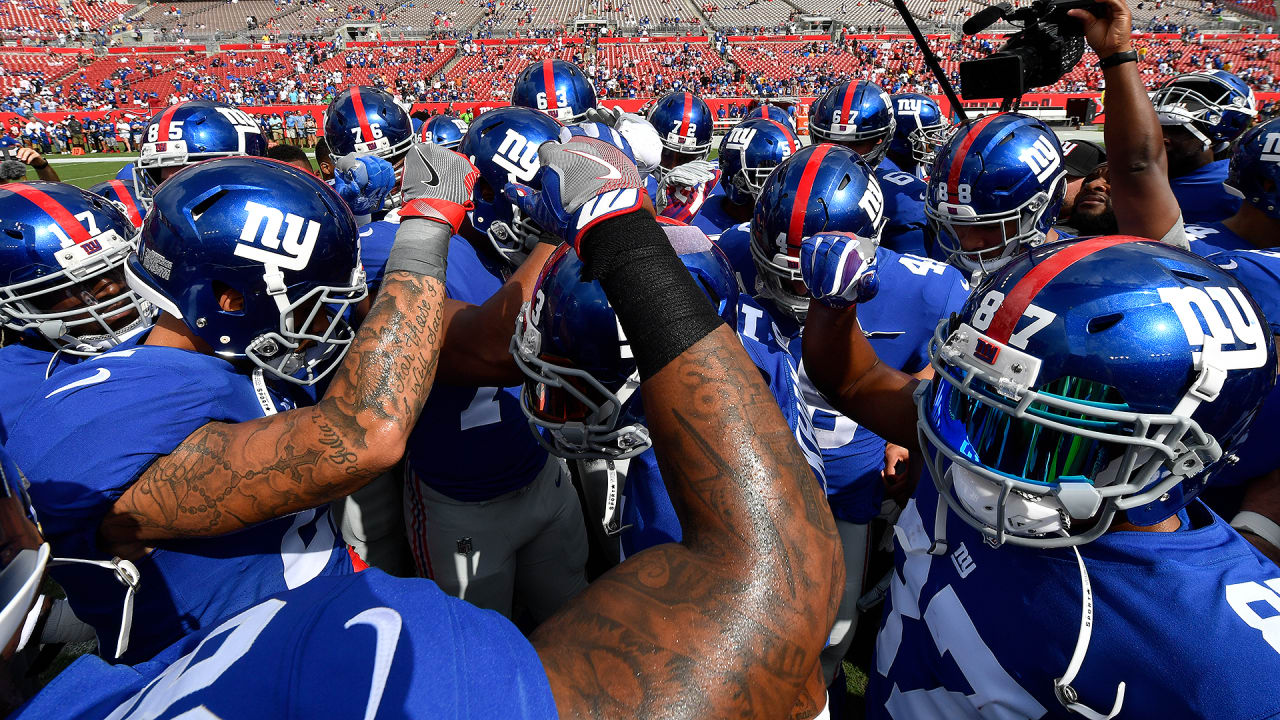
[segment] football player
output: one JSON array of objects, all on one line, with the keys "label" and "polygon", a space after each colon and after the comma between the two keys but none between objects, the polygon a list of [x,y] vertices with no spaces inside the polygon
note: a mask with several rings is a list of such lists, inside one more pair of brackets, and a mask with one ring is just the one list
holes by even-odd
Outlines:
[{"label": "football player", "polygon": [[0,348],[0,441],[7,437],[8,428],[54,368],[76,362],[127,341],[150,326],[155,310],[126,286],[122,268],[137,232],[115,203],[67,184],[46,182],[16,182],[0,186],[0,278],[0,322],[13,339]]},{"label": "football player", "polygon": [[[535,622],[541,622],[585,587],[586,538],[581,509],[564,460],[549,455],[530,434],[519,405],[520,374],[509,352],[511,330],[521,303],[529,297],[536,274],[559,241],[529,221],[502,191],[509,182],[534,182],[539,145],[558,140],[563,129],[554,119],[525,107],[509,107],[488,111],[473,122],[458,148],[479,170],[467,221],[450,241],[448,277],[445,286],[445,312],[449,329],[441,353],[442,365],[472,366],[466,379],[447,369],[428,398],[408,445],[404,516],[413,556],[421,576],[430,577],[447,593],[510,616],[514,599],[527,608]],[[597,132],[614,133],[608,126],[591,126]]]},{"label": "football player", "polygon": [[[800,250],[804,239],[821,232],[851,233],[875,243],[885,223],[880,188],[870,168],[853,151],[837,145],[823,144],[803,148],[768,176],[749,227],[738,226],[722,235],[719,243],[734,262],[745,287],[752,288],[772,327],[795,356],[801,355],[800,330],[810,303],[799,270]],[[823,659],[827,681],[831,681],[857,627],[856,602],[862,593],[871,521],[881,514],[885,480],[896,481],[905,471],[905,453],[833,409],[812,386],[801,365],[801,389],[812,413],[814,428],[826,470],[827,494],[844,547],[846,589],[831,644]],[[930,377],[927,348],[937,321],[960,308],[969,294],[966,280],[957,269],[931,259],[899,254],[881,247],[876,258],[876,276],[887,291],[864,302],[861,309],[866,334],[882,361],[918,377]]]},{"label": "football player", "polygon": [[[361,225],[376,215],[378,220],[387,219],[380,211],[389,210],[390,220],[395,221],[394,208],[399,201],[395,191],[402,173],[404,157],[414,141],[411,118],[389,93],[368,86],[355,86],[342,93],[329,104],[324,113],[323,126],[325,155],[331,158],[334,187],[349,205]],[[318,148],[317,157],[324,174],[325,163]],[[392,174],[386,173],[388,163],[393,170]]]},{"label": "football player", "polygon": [[[1230,718],[1265,717],[1280,710],[1280,701],[1264,686],[1280,664],[1259,608],[1280,601],[1272,589],[1280,571],[1195,498],[1235,448],[1276,379],[1274,345],[1251,298],[1223,271],[1189,254],[1131,237],[1113,236],[1041,246],[1019,256],[975,291],[962,313],[940,323],[929,353],[937,378],[925,384],[883,368],[859,390],[879,399],[875,413],[862,412],[835,388],[832,374],[809,372],[835,403],[897,442],[914,442],[907,431],[915,392],[920,440],[933,482],[922,482],[896,524],[897,562],[868,691],[869,716],[898,718],[983,716],[989,711],[1017,717],[1113,717],[1122,710],[1168,708],[1167,713]],[[850,301],[849,240],[821,234],[805,245],[800,267],[816,301],[809,317],[826,313],[839,319],[844,346],[810,322],[805,342],[856,366],[871,362]],[[1131,663],[1135,639],[1148,647],[1168,647],[1158,663]],[[1188,647],[1183,625],[1172,618],[1194,618],[1199,643]],[[1036,637],[1034,659],[1025,654],[1025,638]]]},{"label": "football player", "polygon": [[[243,422],[313,403],[305,389],[333,371],[353,338],[342,312],[366,296],[354,222],[335,194],[314,176],[277,161],[238,157],[193,168],[180,183],[165,183],[156,193],[136,251],[121,260],[130,289],[162,312],[153,328],[139,342],[54,373],[38,390],[11,428],[8,448],[29,470],[32,497],[51,541],[73,557],[98,558],[95,528],[114,498],[141,476],[164,472],[165,460],[182,455],[184,439],[208,423]],[[325,509],[313,509],[259,525],[230,537],[166,544],[135,560],[144,582],[127,592],[96,569],[73,566],[54,571],[78,616],[97,630],[103,655],[131,662],[147,659],[191,630],[203,628],[277,591],[301,585],[321,574],[351,573],[354,566]],[[129,441],[85,443],[79,440],[122,416],[130,419]],[[50,424],[61,429],[56,435],[40,429]]]},{"label": "football player", "polygon": [[926,178],[939,149],[946,141],[952,127],[936,102],[929,96],[916,93],[902,93],[891,96],[894,112],[894,132],[884,159],[881,164],[888,172],[906,172],[922,179]]},{"label": "football player", "polygon": [[1235,213],[1220,221],[1187,225],[1186,232],[1190,239],[1190,250],[1202,256],[1209,256],[1224,250],[1266,249],[1276,245],[1276,232],[1280,225],[1280,213],[1275,186],[1279,158],[1274,149],[1276,143],[1280,143],[1280,122],[1274,119],[1248,130],[1240,139],[1229,161],[1224,188],[1238,200],[1243,200]]},{"label": "football player", "polygon": [[1241,201],[1222,187],[1228,171],[1228,158],[1221,155],[1249,127],[1257,113],[1253,90],[1237,77],[1222,69],[1180,75],[1156,91],[1151,97],[1162,127],[1168,160],[1168,177],[1187,223],[1207,223],[1221,220],[1235,214]]},{"label": "football player", "polygon": [[688,224],[713,194],[724,193],[720,188],[721,173],[715,163],[707,160],[711,148],[715,117],[706,102],[691,92],[672,92],[659,99],[649,111],[648,121],[658,135],[662,146],[660,164],[647,182],[647,189],[661,215]]},{"label": "football player", "polygon": [[739,122],[721,139],[718,156],[723,194],[712,194],[691,222],[714,239],[730,228],[749,220],[758,195],[769,172],[801,148],[799,140],[788,127],[778,122],[762,118],[756,118]]},{"label": "football player", "polygon": [[929,255],[930,244],[926,242],[925,184],[911,172],[904,172],[895,164],[883,162],[890,150],[897,126],[892,98],[879,85],[866,81],[845,81],[831,88],[812,105],[810,132],[816,142],[839,144],[857,152],[873,169],[884,196],[884,215],[887,221],[882,237],[885,246],[898,252],[925,257]]},{"label": "football player", "polygon": [[267,138],[254,118],[242,110],[218,101],[194,100],[171,105],[152,118],[147,124],[138,160],[133,167],[134,187],[144,207],[149,209],[154,194],[161,183],[184,167],[209,159],[238,156],[264,156],[267,148]]},{"label": "football player", "polygon": [[[519,717],[660,715],[691,702],[711,716],[741,712],[748,683],[750,713],[768,717],[820,715],[823,703],[816,658],[831,624],[839,579],[836,538],[819,492],[763,379],[640,205],[642,181],[617,152],[592,139],[575,138],[566,146],[542,148],[542,186],[540,223],[573,242],[591,276],[599,279],[636,356],[650,429],[689,534],[681,545],[666,545],[636,556],[599,580],[534,633],[530,646],[501,618],[445,597],[425,580],[394,580],[376,571],[320,580],[264,601],[213,629],[189,636],[147,665],[112,671],[91,655],[78,660],[18,715],[41,718],[51,713],[93,718],[140,708],[170,717],[194,710],[226,717],[280,717],[295,712],[374,715],[385,702],[408,717],[467,716],[480,713]],[[261,471],[228,478],[214,468],[247,461],[254,450],[230,444],[230,456],[203,456],[168,480],[188,490],[222,488],[191,507],[186,494],[125,493],[112,514],[134,521],[104,535],[150,542],[182,532],[224,532],[348,489],[395,456],[430,376],[441,316],[439,278],[448,226],[430,236],[405,230],[418,222],[409,215],[384,285],[326,399],[309,412],[282,413],[247,425],[271,447],[259,446]],[[459,222],[470,189],[456,187],[445,197],[422,198],[434,216]],[[360,656],[373,667],[370,693],[356,693],[334,677],[349,674]],[[635,692],[619,698],[611,663],[634,668]],[[20,618],[33,593],[15,593],[7,604]],[[38,582],[38,562],[23,566],[24,589]],[[29,526],[5,524],[23,530],[24,551],[39,542]],[[296,493],[285,499],[269,488],[283,479]],[[415,378],[399,393],[380,389],[405,376]],[[444,178],[464,176],[432,156]],[[405,174],[422,178],[412,155]],[[182,680],[199,668],[198,688]],[[360,378],[349,371],[359,366],[372,377]],[[704,680],[690,690],[689,673]],[[327,420],[324,446],[316,434]],[[292,443],[274,443],[282,431]]]},{"label": "football player", "polygon": [[556,120],[566,124],[586,120],[587,110],[597,106],[597,95],[585,73],[574,63],[559,59],[549,59],[529,64],[517,77],[512,88],[511,105],[530,108],[544,113]]}]

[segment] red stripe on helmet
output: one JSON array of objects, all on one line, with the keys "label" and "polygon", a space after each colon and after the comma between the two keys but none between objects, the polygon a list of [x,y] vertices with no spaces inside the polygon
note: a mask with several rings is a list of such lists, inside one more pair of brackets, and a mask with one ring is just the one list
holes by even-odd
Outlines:
[{"label": "red stripe on helmet", "polygon": [[168,107],[160,116],[156,140],[158,142],[167,142],[169,139],[170,124],[173,116],[176,112],[186,101]]},{"label": "red stripe on helmet", "polygon": [[857,86],[857,82],[850,81],[846,88],[842,103],[841,116],[841,124],[849,125],[849,114],[851,109],[854,93]]},{"label": "red stripe on helmet", "polygon": [[552,110],[558,109],[552,60],[544,60],[542,64],[542,68],[544,87],[544,91],[546,95],[547,109]]},{"label": "red stripe on helmet", "polygon": [[688,135],[690,122],[692,113],[693,101],[693,97],[691,93],[683,92],[684,102],[682,117],[682,121],[679,132],[679,137],[685,137]]},{"label": "red stripe on helmet", "polygon": [[968,152],[977,137],[987,124],[1003,113],[998,113],[982,119],[975,123],[966,134],[954,156],[948,178],[947,186],[950,202],[954,203],[959,202],[958,187],[958,182],[961,171]]},{"label": "red stripe on helmet", "polygon": [[361,98],[359,86],[352,88],[351,95],[352,104],[358,120],[361,130],[362,136],[365,142],[371,142],[375,139],[371,128],[369,124],[362,97]]},{"label": "red stripe on helmet", "polygon": [[824,157],[831,149],[831,145],[822,144],[817,146],[806,162],[793,203],[787,236],[788,247],[798,248],[801,242],[806,211],[815,178]]},{"label": "red stripe on helmet", "polygon": [[3,186],[4,190],[9,190],[27,199],[52,218],[57,226],[66,233],[74,243],[79,244],[91,239],[89,233],[82,223],[55,199],[36,187],[25,183],[10,183]]},{"label": "red stripe on helmet", "polygon": [[1121,244],[1144,241],[1143,238],[1128,236],[1107,236],[1085,240],[1062,249],[1039,262],[1020,279],[1002,301],[987,331],[990,337],[1003,343],[1007,343],[1021,318],[1037,294],[1058,275],[1076,262],[1103,249]]},{"label": "red stripe on helmet", "polygon": [[797,140],[791,130],[777,121],[765,118],[770,123],[774,126],[779,129],[787,140],[790,151],[793,154],[797,149]]},{"label": "red stripe on helmet", "polygon": [[129,219],[136,227],[140,227],[142,223],[142,217],[133,198],[126,185],[121,180],[112,180],[107,183],[115,193],[119,201],[125,206]]}]

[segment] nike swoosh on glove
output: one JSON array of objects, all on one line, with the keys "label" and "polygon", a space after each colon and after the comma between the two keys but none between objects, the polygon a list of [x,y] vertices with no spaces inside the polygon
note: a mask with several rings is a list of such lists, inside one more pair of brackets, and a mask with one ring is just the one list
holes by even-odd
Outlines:
[{"label": "nike swoosh on glove", "polygon": [[618,108],[597,107],[588,109],[585,114],[588,120],[604,123],[618,131],[630,144],[639,171],[644,175],[652,174],[660,164],[663,147],[658,131],[641,115],[625,112]]},{"label": "nike swoosh on glove", "polygon": [[456,233],[467,211],[474,207],[473,190],[480,173],[467,158],[455,152],[433,144],[415,142],[406,155],[401,189],[402,205],[398,212],[401,218],[424,218],[448,225]]},{"label": "nike swoosh on glove", "polygon": [[800,252],[800,268],[802,277],[813,299],[833,309],[841,309],[873,299],[878,291],[878,279],[876,261],[878,242],[845,232],[822,232],[803,240]]},{"label": "nike swoosh on glove", "polygon": [[347,204],[355,216],[369,215],[381,209],[387,196],[394,190],[396,180],[393,166],[384,159],[374,156],[357,156],[348,155],[337,159],[335,163],[335,189]]},{"label": "nike swoosh on glove", "polygon": [[508,183],[504,189],[507,197],[544,230],[570,242],[578,251],[582,239],[593,226],[606,219],[631,212],[641,207],[645,196],[643,180],[635,166],[620,149],[603,141],[575,135],[567,142],[544,142],[538,152],[541,167],[534,178],[540,189],[517,183]]}]

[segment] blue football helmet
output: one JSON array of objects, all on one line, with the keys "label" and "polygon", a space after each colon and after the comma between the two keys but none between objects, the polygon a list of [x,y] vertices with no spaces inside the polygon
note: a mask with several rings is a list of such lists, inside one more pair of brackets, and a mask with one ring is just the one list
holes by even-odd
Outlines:
[{"label": "blue football helmet", "polygon": [[1131,524],[1149,527],[1175,514],[1198,495],[1217,468],[1228,462],[1277,378],[1273,335],[1252,297],[1229,273],[1198,257],[1163,244],[1130,237],[1110,236],[1045,244],[1019,256],[974,291],[962,312],[940,323],[929,348],[936,379],[921,385],[916,394],[921,449],[940,493],[952,510],[994,542],[1046,547],[1086,543],[1104,534],[1120,510]]},{"label": "blue football helmet", "polygon": [[706,159],[711,148],[714,125],[714,116],[707,103],[697,95],[687,92],[672,92],[659,99],[649,111],[647,119],[657,132],[663,147],[661,163],[656,172],[660,174],[690,161]]},{"label": "blue football helmet", "polygon": [[408,114],[388,92],[366,86],[355,86],[338,95],[326,108],[323,118],[323,135],[334,157],[374,154],[397,166],[414,141],[412,122]]},{"label": "blue football helmet", "polygon": [[468,125],[460,119],[448,116],[439,115],[431,118],[426,122],[422,124],[419,134],[419,139],[423,142],[431,143],[450,149],[456,149],[468,129]]},{"label": "blue football helmet", "polygon": [[150,327],[155,313],[151,306],[127,287],[122,269],[138,231],[113,202],[68,184],[52,182],[21,182],[0,185],[0,321],[5,327],[31,338],[44,338],[61,351],[78,355],[91,355],[114,346]]},{"label": "blue football helmet", "polygon": [[1253,90],[1236,76],[1222,69],[1180,75],[1153,93],[1152,102],[1162,125],[1172,125],[1184,127],[1202,142],[1207,149],[1211,147],[1216,151],[1223,150],[1249,127],[1257,113],[1256,99]]},{"label": "blue football helmet", "polygon": [[895,130],[890,143],[889,152],[898,157],[911,158],[916,164],[927,167],[931,166],[939,150],[946,142],[951,126],[936,102],[927,95],[915,93],[905,93],[892,96],[895,120]]},{"label": "blue football helmet", "polygon": [[[360,261],[358,230],[350,210],[334,190],[318,178],[291,165],[263,158],[230,158],[198,165],[177,175],[157,192],[152,212],[146,217],[137,250],[128,256],[126,274],[130,287],[161,310],[179,320],[219,356],[233,362],[247,362],[276,377],[301,385],[313,385],[336,367],[355,336],[344,318],[346,310],[367,297],[365,275]],[[218,300],[225,289],[237,291],[243,300],[239,309],[223,310]]]},{"label": "blue football helmet", "polygon": [[256,120],[244,111],[222,102],[197,100],[181,102],[167,108],[148,122],[133,175],[135,186],[144,205],[149,207],[155,190],[172,170],[213,158],[237,156],[264,156],[267,149],[267,140]]},{"label": "blue football helmet", "polygon": [[843,146],[822,144],[805,147],[794,154],[769,175],[756,202],[750,225],[750,249],[757,271],[757,294],[770,300],[779,308],[796,319],[803,320],[809,305],[800,269],[800,251],[803,240],[819,232],[847,232],[878,242],[885,223],[883,194],[871,168],[854,152]]},{"label": "blue football helmet", "polygon": [[132,179],[125,180],[110,180],[99,183],[90,187],[88,191],[105,198],[116,204],[136,228],[140,230],[146,210],[142,204],[136,191],[136,187]]},{"label": "blue football helmet", "polygon": [[585,73],[574,63],[558,59],[550,59],[532,63],[521,72],[514,84],[511,97],[511,105],[535,109],[563,123],[577,122],[584,119],[587,110],[597,105],[596,93]]},{"label": "blue football helmet", "polygon": [[764,118],[744,120],[732,128],[720,142],[718,160],[725,179],[724,186],[725,195],[731,202],[741,205],[751,205],[759,195],[766,179],[771,171],[799,149],[799,140],[787,126]]},{"label": "blue football helmet", "polygon": [[[584,280],[581,260],[567,243],[557,248],[545,265],[536,284],[532,303],[526,304],[518,319],[510,350],[526,377],[520,402],[536,437],[551,454],[568,459],[626,459],[646,451],[651,444],[639,400],[637,366],[630,345],[598,281]],[[679,256],[723,318],[735,328],[738,291],[729,261],[701,230],[687,225],[663,225]]]},{"label": "blue football helmet", "polygon": [[1240,197],[1272,219],[1280,220],[1280,117],[1251,128],[1241,137],[1233,153],[1224,187],[1229,192]]},{"label": "blue football helmet", "polygon": [[473,197],[474,208],[466,214],[473,229],[487,237],[498,254],[513,267],[519,266],[537,240],[540,229],[530,219],[523,217],[518,208],[502,192],[508,182],[519,182],[536,188],[535,175],[540,166],[537,151],[542,143],[560,138],[562,126],[545,114],[527,108],[514,106],[494,109],[483,113],[472,122],[457,151],[471,160],[481,174],[475,185]]},{"label": "blue football helmet", "polygon": [[776,121],[786,126],[794,132],[795,130],[795,123],[793,118],[787,110],[777,105],[765,102],[758,105],[749,111],[745,119],[764,118]]},{"label": "blue football helmet", "polygon": [[[929,180],[925,201],[925,213],[942,248],[949,254],[952,263],[972,274],[991,272],[1028,247],[1043,242],[1058,216],[1065,192],[1065,171],[1059,139],[1042,121],[1016,113],[1002,113],[959,127],[939,153]],[[966,250],[959,235],[971,235],[991,233],[976,247]]]},{"label": "blue football helmet", "polygon": [[[891,96],[882,88],[870,81],[844,81],[833,87],[814,103],[810,115],[810,132],[816,142],[832,143],[845,145],[859,152],[869,165],[876,167],[887,151],[890,139],[894,135],[896,124]],[[870,148],[862,147],[869,143],[874,143]]]}]

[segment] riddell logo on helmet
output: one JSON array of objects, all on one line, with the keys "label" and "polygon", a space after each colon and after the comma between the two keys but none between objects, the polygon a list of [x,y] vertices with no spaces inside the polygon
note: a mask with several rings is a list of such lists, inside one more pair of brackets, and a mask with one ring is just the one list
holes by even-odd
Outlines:
[{"label": "riddell logo on helmet", "polygon": [[[297,271],[306,268],[317,239],[320,225],[316,220],[307,220],[293,213],[285,214],[280,210],[247,200],[245,207],[247,217],[239,238],[240,242],[234,251],[235,255],[260,262],[264,265]],[[282,238],[280,232],[283,225],[285,232]]]}]

